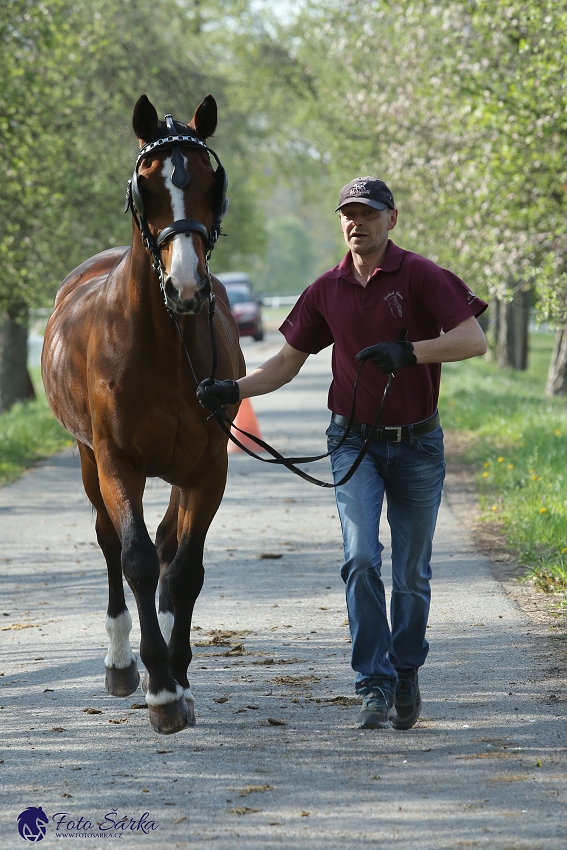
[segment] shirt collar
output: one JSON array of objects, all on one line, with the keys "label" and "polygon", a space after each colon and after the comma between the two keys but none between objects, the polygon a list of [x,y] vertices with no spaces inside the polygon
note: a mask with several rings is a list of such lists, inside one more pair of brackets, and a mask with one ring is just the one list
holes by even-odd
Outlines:
[{"label": "shirt collar", "polygon": [[[382,263],[375,271],[393,272],[398,270],[401,264],[404,251],[393,243],[389,239],[386,250]],[[352,277],[352,265],[351,252],[349,251],[342,260],[332,271],[330,275],[333,278],[347,277]]]}]

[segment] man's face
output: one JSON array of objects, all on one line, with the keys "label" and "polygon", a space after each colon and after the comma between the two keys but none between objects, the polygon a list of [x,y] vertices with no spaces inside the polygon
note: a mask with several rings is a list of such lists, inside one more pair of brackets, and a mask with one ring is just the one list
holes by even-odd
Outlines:
[{"label": "man's face", "polygon": [[353,202],[345,205],[340,209],[339,214],[343,236],[348,247],[355,253],[362,256],[375,253],[383,248],[387,241],[389,231],[395,227],[397,220],[397,210],[386,209],[381,211],[357,202]]}]

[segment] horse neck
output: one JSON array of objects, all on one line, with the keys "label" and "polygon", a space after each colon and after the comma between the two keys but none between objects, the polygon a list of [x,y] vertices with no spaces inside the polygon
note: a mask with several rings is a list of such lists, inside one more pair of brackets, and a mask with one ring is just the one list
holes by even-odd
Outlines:
[{"label": "horse neck", "polygon": [[126,294],[130,314],[133,318],[146,324],[148,321],[157,322],[161,325],[164,318],[170,321],[164,302],[163,296],[158,277],[153,268],[152,258],[148,251],[144,248],[139,231],[133,225],[133,234],[130,252],[130,263]]}]

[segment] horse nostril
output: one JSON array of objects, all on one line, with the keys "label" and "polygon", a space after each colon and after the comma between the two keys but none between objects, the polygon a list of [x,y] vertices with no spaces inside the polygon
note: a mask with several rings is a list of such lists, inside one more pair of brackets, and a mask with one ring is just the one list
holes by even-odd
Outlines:
[{"label": "horse nostril", "polygon": [[175,301],[179,301],[179,293],[177,289],[173,283],[173,279],[171,275],[168,275],[165,279],[165,290],[167,297]]},{"label": "horse nostril", "polygon": [[208,297],[211,291],[211,281],[209,275],[201,275],[199,279],[198,286],[198,290],[200,294],[204,297]]}]

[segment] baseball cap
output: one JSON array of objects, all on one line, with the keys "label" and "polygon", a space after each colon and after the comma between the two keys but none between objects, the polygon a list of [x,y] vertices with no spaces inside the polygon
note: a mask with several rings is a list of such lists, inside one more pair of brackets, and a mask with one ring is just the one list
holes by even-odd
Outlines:
[{"label": "baseball cap", "polygon": [[342,188],[340,192],[339,203],[335,211],[336,212],[343,206],[349,203],[361,203],[382,211],[387,208],[395,209],[395,204],[393,195],[389,188],[382,180],[369,176],[356,178]]}]

